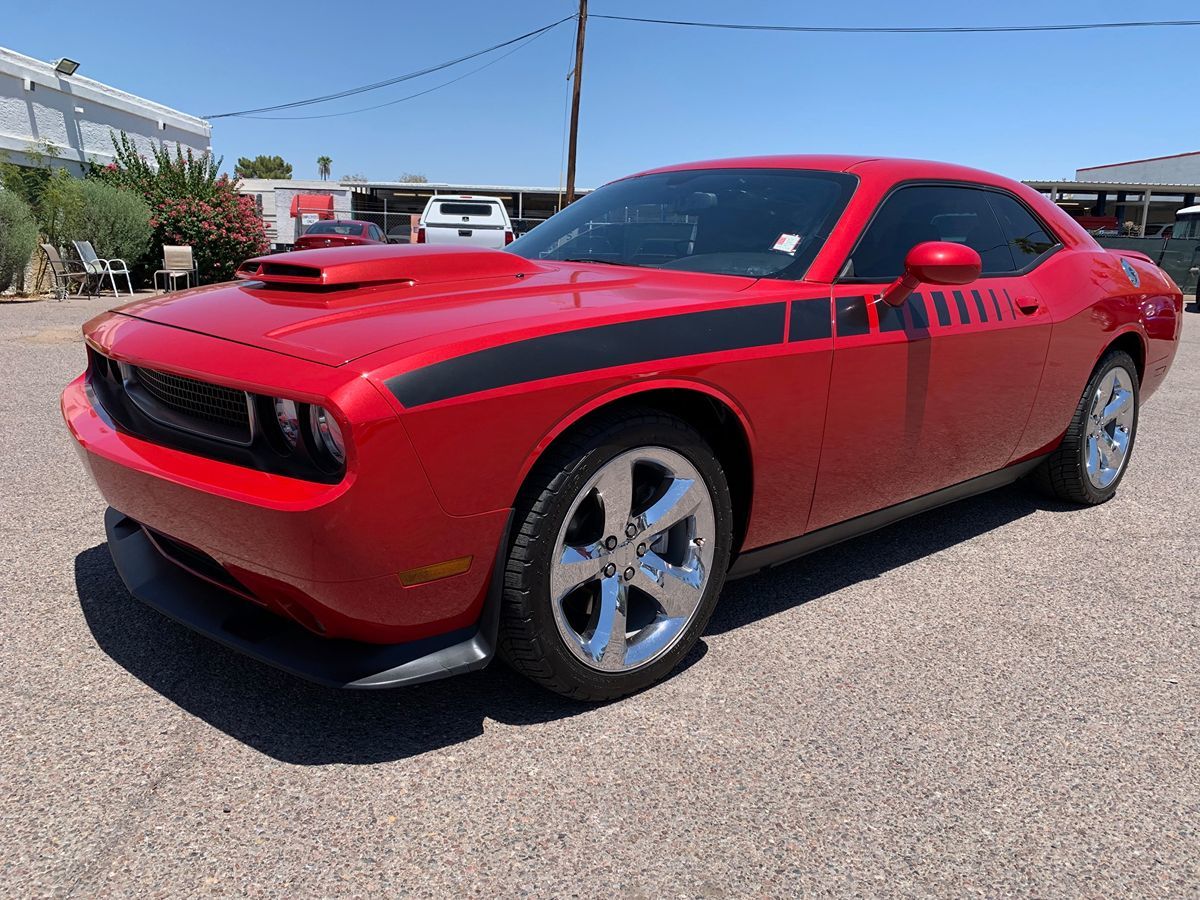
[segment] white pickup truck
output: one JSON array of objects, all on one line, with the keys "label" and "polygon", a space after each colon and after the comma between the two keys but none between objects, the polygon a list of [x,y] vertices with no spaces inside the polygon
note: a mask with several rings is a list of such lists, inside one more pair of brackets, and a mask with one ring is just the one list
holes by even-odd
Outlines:
[{"label": "white pickup truck", "polygon": [[497,198],[472,195],[436,195],[430,199],[420,218],[414,243],[453,244],[490,248],[503,248],[515,238],[511,221],[503,202]]}]

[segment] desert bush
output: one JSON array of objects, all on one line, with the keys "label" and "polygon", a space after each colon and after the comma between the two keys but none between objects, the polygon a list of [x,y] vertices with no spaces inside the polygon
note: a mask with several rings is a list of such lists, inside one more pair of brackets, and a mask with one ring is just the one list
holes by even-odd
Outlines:
[{"label": "desert bush", "polygon": [[138,265],[148,255],[152,231],[151,224],[151,210],[145,201],[134,193],[94,179],[74,180],[75,189],[78,193],[78,202],[69,204],[64,232],[69,240],[87,240],[91,242],[98,256],[105,259],[120,258],[132,266]]},{"label": "desert bush", "polygon": [[15,286],[21,288],[25,270],[37,245],[38,229],[32,211],[27,203],[11,191],[0,190],[0,292]]}]

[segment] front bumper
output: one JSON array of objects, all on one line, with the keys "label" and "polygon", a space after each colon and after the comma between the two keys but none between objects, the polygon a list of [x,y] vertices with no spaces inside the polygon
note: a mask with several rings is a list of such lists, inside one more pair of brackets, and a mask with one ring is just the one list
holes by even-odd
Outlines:
[{"label": "front bumper", "polygon": [[[121,429],[92,394],[86,375],[76,379],[62,393],[62,411],[82,461],[108,504],[162,537],[209,558],[220,582],[245,599],[302,625],[319,637],[382,645],[404,644],[472,629],[479,620],[491,570],[509,511],[496,510],[469,516],[450,516],[440,506],[395,410],[378,388],[359,374],[109,312],[85,326],[87,341],[106,356],[136,366],[161,366],[165,355],[176,374],[238,386],[262,395],[295,397],[304,402],[327,402],[341,410],[351,427],[345,476],[337,483],[307,481],[159,444]],[[438,580],[410,584],[399,577],[442,562],[469,559],[467,570]]]},{"label": "front bumper", "polygon": [[104,515],[108,544],[117,571],[134,597],[191,629],[262,662],[323,685],[342,688],[387,688],[429,681],[484,668],[492,658],[496,641],[500,581],[494,578],[477,625],[429,638],[395,644],[379,644],[322,637],[216,586],[168,559],[140,524],[110,507]]}]

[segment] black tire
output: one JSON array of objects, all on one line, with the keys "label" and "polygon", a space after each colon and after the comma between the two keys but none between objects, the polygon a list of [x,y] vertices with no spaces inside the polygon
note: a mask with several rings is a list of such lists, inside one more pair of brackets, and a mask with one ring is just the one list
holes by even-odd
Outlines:
[{"label": "black tire", "polygon": [[[1130,355],[1121,350],[1110,350],[1100,360],[1088,381],[1060,446],[1048,456],[1034,473],[1034,481],[1045,492],[1064,501],[1085,505],[1096,505],[1106,502],[1115,494],[1127,470],[1136,442],[1138,416],[1140,409],[1140,384],[1136,365]],[[1092,398],[1105,378],[1117,367],[1123,368],[1130,376],[1133,388],[1133,422],[1123,465],[1113,482],[1102,488],[1097,486],[1089,479],[1086,469],[1086,440],[1090,424],[1089,415]]]},{"label": "black tire", "polygon": [[[499,634],[499,654],[507,664],[536,683],[569,698],[586,701],[609,701],[641,690],[665,678],[693,647],[708,623],[724,583],[730,552],[733,516],[727,478],[714,452],[695,429],[679,418],[650,409],[635,409],[596,418],[561,438],[534,467],[516,502],[512,541],[507,562]],[[684,456],[703,476],[711,496],[716,525],[715,552],[707,585],[692,620],[665,654],[641,667],[615,673],[598,671],[582,663],[567,647],[555,621],[550,599],[549,571],[560,531],[577,495],[604,465],[624,452],[642,447],[664,447]]]}]

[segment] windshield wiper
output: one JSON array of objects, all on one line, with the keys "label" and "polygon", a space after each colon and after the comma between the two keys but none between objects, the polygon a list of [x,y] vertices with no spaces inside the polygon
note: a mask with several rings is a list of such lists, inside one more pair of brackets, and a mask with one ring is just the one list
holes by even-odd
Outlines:
[{"label": "windshield wiper", "polygon": [[556,260],[559,261],[572,262],[593,263],[607,265],[621,266],[640,267],[635,264],[593,257],[566,257]]}]

